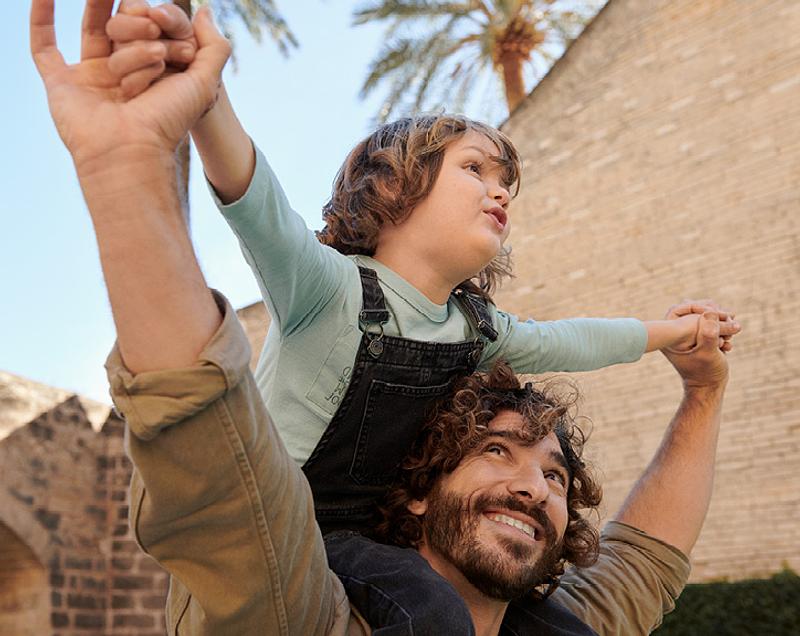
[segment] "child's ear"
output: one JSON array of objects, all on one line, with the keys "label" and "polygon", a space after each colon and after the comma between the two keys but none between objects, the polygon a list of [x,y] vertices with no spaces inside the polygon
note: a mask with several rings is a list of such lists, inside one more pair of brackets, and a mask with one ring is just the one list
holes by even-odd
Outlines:
[{"label": "child's ear", "polygon": [[427,510],[428,504],[426,499],[418,500],[420,499],[416,499],[411,501],[407,504],[407,508],[411,513],[419,516],[424,514]]}]

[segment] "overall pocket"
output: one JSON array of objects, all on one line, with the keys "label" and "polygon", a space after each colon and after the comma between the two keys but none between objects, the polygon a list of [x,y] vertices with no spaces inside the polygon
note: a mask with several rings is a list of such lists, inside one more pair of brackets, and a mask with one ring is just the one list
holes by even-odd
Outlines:
[{"label": "overall pocket", "polygon": [[356,482],[366,485],[389,485],[400,463],[408,453],[425,419],[428,409],[436,400],[448,392],[450,383],[424,387],[418,387],[373,380],[369,388],[363,417],[358,434],[353,459],[349,473]]}]

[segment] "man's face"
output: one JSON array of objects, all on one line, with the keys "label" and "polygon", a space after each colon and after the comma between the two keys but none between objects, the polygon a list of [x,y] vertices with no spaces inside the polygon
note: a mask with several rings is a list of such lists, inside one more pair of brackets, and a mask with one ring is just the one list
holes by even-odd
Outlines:
[{"label": "man's face", "polygon": [[569,472],[557,438],[552,432],[534,445],[515,434],[523,430],[524,419],[518,414],[506,411],[497,415],[489,424],[490,432],[473,453],[465,457],[453,473],[443,476],[426,499],[412,504],[412,512],[423,515],[425,542],[419,549],[435,570],[453,582],[461,576],[486,596],[506,601],[519,597],[544,581],[560,557],[562,541],[568,521],[567,502]]}]

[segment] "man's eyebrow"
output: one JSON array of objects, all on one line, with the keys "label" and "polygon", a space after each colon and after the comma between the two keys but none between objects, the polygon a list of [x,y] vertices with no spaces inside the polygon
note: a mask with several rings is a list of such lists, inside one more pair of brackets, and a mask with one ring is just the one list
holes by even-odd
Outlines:
[{"label": "man's eyebrow", "polygon": [[514,431],[502,430],[497,431],[489,431],[482,440],[485,441],[491,438],[511,439],[520,443],[525,444],[530,443],[522,436]]},{"label": "man's eyebrow", "polygon": [[[485,442],[493,438],[509,439],[524,446],[533,446],[538,442],[532,442],[515,431],[505,430],[489,431],[482,441]],[[572,470],[564,454],[561,451],[553,450],[550,453],[550,458],[566,471],[569,477],[572,478]]]},{"label": "man's eyebrow", "polygon": [[562,467],[563,467],[567,474],[571,479],[572,475],[572,470],[563,453],[559,451],[553,450],[550,455],[552,459]]}]

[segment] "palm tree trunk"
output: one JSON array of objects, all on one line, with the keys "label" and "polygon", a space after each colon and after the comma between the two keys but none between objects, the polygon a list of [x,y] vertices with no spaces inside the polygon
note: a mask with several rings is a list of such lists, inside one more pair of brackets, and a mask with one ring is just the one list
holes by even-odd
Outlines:
[{"label": "palm tree trunk", "polygon": [[526,95],[523,76],[523,64],[525,60],[524,56],[514,52],[506,52],[501,56],[499,61],[502,69],[505,93],[508,107],[509,115],[522,101]]},{"label": "palm tree trunk", "polygon": [[[180,143],[176,151],[178,162],[179,191],[185,222],[189,227],[190,219],[189,196],[188,190],[189,186],[190,166],[190,139],[188,134]],[[192,9],[191,0],[174,0],[174,4],[182,9],[191,20],[192,14]]]}]

